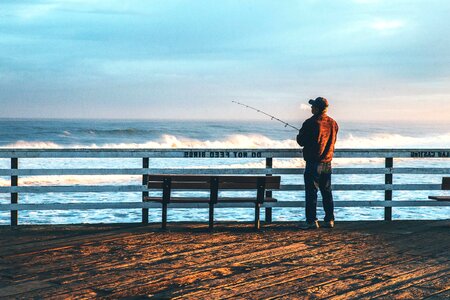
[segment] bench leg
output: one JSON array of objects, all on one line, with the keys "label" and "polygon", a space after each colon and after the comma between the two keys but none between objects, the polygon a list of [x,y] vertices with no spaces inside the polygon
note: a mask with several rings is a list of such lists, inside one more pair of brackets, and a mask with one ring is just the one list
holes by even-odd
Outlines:
[{"label": "bench leg", "polygon": [[162,206],[162,229],[166,229],[167,225],[167,203],[163,203]]},{"label": "bench leg", "polygon": [[260,205],[261,204],[257,203],[255,205],[255,229],[259,230],[260,228]]},{"label": "bench leg", "polygon": [[214,223],[214,204],[210,204],[209,207],[209,229],[213,229]]},{"label": "bench leg", "polygon": [[148,224],[149,220],[149,209],[147,208],[143,208],[142,211],[142,224]]},{"label": "bench leg", "polygon": [[272,222],[272,207],[266,207],[265,210],[265,222],[268,223],[268,224]]}]

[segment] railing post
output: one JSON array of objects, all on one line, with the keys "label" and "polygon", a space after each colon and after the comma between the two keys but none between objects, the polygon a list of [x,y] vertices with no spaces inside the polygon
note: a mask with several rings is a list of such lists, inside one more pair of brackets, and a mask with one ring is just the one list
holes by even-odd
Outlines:
[{"label": "railing post", "polygon": [[[384,220],[387,221],[392,221],[392,207],[385,207],[384,216]],[[385,167],[390,169],[392,170],[393,166],[393,158],[391,157],[386,157],[385,160]],[[386,174],[385,175],[385,184],[392,184],[393,182],[393,176],[392,171]],[[385,189],[385,201],[392,201],[392,193],[393,195],[392,189]]]},{"label": "railing post", "polygon": [[216,176],[211,176],[210,181],[210,193],[209,212],[209,229],[212,229],[214,225],[214,205],[217,204],[218,200],[219,184],[219,178]]},{"label": "railing post", "polygon": [[[267,223],[271,223],[272,221],[272,207],[266,207],[265,210],[265,222]],[[267,157],[266,160],[266,168],[272,168],[273,164],[273,158],[271,157]],[[266,197],[272,197],[272,191],[266,191]],[[266,174],[266,176],[272,176],[272,174]]]},{"label": "railing post", "polygon": [[171,194],[171,184],[172,178],[170,177],[165,177],[163,181],[163,189],[162,208],[162,229],[166,229],[167,225],[167,217],[168,203],[170,202]]},{"label": "railing post", "polygon": [[[142,211],[142,223],[144,224],[148,224],[149,214],[148,215],[149,211],[148,208],[143,208]],[[148,169],[149,167],[149,159],[148,157],[144,157],[142,167],[143,165],[143,169]],[[148,176],[147,174],[143,174],[142,179],[142,185],[146,186],[147,188],[148,180]],[[146,192],[142,192],[142,200],[144,203],[144,198],[149,196],[147,195],[149,195],[148,191],[144,191]]]},{"label": "railing post", "polygon": [[[16,210],[11,210],[11,226],[17,226],[18,224],[18,211]],[[11,157],[11,170],[17,170],[18,168],[18,158]],[[11,175],[11,187],[16,186],[18,186],[18,176],[16,175]],[[18,202],[18,193],[11,193],[11,204],[17,204]]]}]

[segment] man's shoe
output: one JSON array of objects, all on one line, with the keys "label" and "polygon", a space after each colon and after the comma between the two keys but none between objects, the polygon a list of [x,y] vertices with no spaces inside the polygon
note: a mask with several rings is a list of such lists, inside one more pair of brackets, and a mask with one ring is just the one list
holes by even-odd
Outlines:
[{"label": "man's shoe", "polygon": [[318,229],[320,226],[319,227],[319,222],[317,221],[313,221],[315,222],[305,222],[301,227],[301,229],[306,230]]},{"label": "man's shoe", "polygon": [[323,223],[322,228],[334,228],[334,220],[330,220],[332,221],[324,222],[324,225]]}]

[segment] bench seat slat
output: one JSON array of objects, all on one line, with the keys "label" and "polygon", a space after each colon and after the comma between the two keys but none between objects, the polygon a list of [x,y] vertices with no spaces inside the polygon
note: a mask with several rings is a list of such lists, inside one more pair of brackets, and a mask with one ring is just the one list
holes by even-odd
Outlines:
[{"label": "bench seat slat", "polygon": [[[202,197],[173,197],[170,199],[170,203],[209,203],[210,198]],[[256,202],[256,198],[254,197],[220,197],[219,199],[218,197],[218,202],[226,202],[230,203],[237,202],[235,203],[244,202]],[[162,197],[146,197],[145,196],[144,201],[149,202],[162,202]],[[265,199],[264,197],[264,202],[277,202],[277,198],[267,197]]]},{"label": "bench seat slat", "polygon": [[[226,189],[250,189],[254,190],[257,189],[257,184],[255,183],[233,183],[227,182],[223,183],[219,182],[219,190]],[[266,183],[265,185],[265,189],[279,189],[280,186],[275,184],[270,183]]]},{"label": "bench seat slat", "polygon": [[[261,176],[220,176],[219,178],[219,182],[226,183],[242,183],[240,182],[251,183],[256,184]],[[278,176],[269,176],[265,177],[265,183],[276,183],[280,181],[280,177]]]},{"label": "bench seat slat", "polygon": [[208,182],[210,181],[211,175],[207,176],[203,175],[179,175],[162,174],[158,175],[148,175],[148,180],[151,181],[158,181],[162,182],[165,178],[172,178],[172,181],[176,181],[185,182],[187,181]]},{"label": "bench seat slat", "polygon": [[[192,190],[201,189],[210,189],[210,183],[196,182],[175,182],[177,181],[171,183],[171,190],[182,189],[194,189]],[[245,189],[254,190],[258,187],[256,183],[237,183],[223,182],[219,182],[219,190],[236,189],[240,189],[238,190]],[[148,189],[163,189],[163,183],[161,182],[148,182]],[[280,182],[277,183],[266,183],[265,186],[266,189],[280,189]]]},{"label": "bench seat slat", "polygon": [[429,196],[428,198],[433,200],[442,201],[450,201],[450,196]]},{"label": "bench seat slat", "polygon": [[[164,178],[171,178],[172,182],[196,182],[209,183],[211,179],[212,175],[148,175],[148,182],[163,182]],[[223,175],[219,176],[219,183],[251,183],[256,184],[258,180],[261,176],[233,176]],[[271,183],[280,183],[280,176],[268,176],[265,178],[266,184]]]},{"label": "bench seat slat", "polygon": [[[171,188],[172,190],[177,189],[194,189],[192,190],[199,189],[210,189],[210,183],[198,182],[172,182],[171,184]],[[151,189],[163,189],[163,183],[161,182],[148,182],[148,188]]]}]

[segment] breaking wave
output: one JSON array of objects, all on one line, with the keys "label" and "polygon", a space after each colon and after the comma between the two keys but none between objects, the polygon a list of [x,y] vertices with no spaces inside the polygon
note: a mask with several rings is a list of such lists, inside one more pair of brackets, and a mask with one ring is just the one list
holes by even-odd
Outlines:
[{"label": "breaking wave", "polygon": [[21,149],[19,148],[34,149],[56,149],[63,148],[63,146],[53,142],[47,141],[27,141],[19,140],[17,142],[0,147],[1,148],[16,148]]},{"label": "breaking wave", "polygon": [[387,133],[379,134],[375,134],[363,137],[358,137],[350,134],[337,141],[336,148],[426,148],[441,147],[446,148],[450,147],[450,131],[449,133],[437,135],[432,135],[420,137],[407,136],[398,134],[391,134]]},{"label": "breaking wave", "polygon": [[[292,139],[284,139],[276,140],[260,134],[238,134],[230,135],[224,139],[208,140],[195,139],[166,134],[164,134],[157,140],[153,140],[140,143],[127,143],[81,144],[64,145],[49,141],[26,141],[22,140],[2,146],[0,148],[31,148],[48,149],[71,148],[90,148],[94,149],[105,148],[178,148],[274,148],[298,148],[294,135]],[[350,134],[343,136],[339,136],[336,146],[338,148],[426,148],[439,147],[446,148],[450,147],[450,132],[445,134],[433,135],[419,137],[385,133],[381,134],[375,134],[364,136],[357,136]]]},{"label": "breaking wave", "polygon": [[3,146],[0,148],[30,148],[55,149],[62,148],[90,148],[94,149],[101,148],[173,148],[181,148],[296,148],[298,144],[293,140],[273,140],[263,135],[255,134],[244,135],[242,134],[231,135],[222,140],[206,140],[194,139],[165,134],[157,140],[144,142],[145,143],[115,143],[93,144],[77,144],[65,146],[49,141],[35,141],[31,142],[27,141],[18,141],[14,143]]}]

